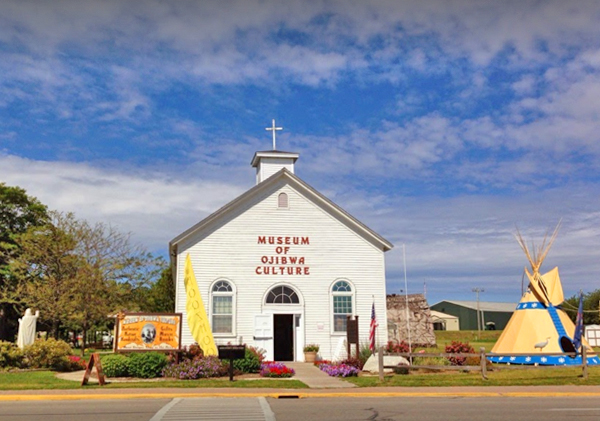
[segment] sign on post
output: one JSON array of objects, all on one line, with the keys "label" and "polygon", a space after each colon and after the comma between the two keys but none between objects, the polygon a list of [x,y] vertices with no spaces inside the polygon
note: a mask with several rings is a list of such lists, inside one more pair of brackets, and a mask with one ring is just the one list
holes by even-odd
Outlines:
[{"label": "sign on post", "polygon": [[356,357],[358,357],[360,353],[359,346],[359,341],[358,318],[358,314],[352,318],[351,316],[347,316],[347,350],[348,358],[351,358],[351,344],[356,344]]},{"label": "sign on post", "polygon": [[218,355],[219,359],[225,360],[225,359],[229,360],[229,380],[233,382],[233,371],[234,373],[233,361],[236,359],[244,359],[245,357],[246,345],[218,345]]}]

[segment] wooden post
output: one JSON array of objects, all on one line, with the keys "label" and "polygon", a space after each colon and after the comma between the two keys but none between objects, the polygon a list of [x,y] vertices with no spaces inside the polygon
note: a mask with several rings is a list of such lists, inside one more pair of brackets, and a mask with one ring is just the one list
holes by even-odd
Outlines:
[{"label": "wooden post", "polygon": [[582,375],[585,380],[589,379],[588,378],[588,373],[587,354],[587,349],[585,345],[582,345],[582,351],[581,355],[582,361]]},{"label": "wooden post", "polygon": [[487,374],[487,365],[485,349],[484,347],[480,347],[480,359],[481,375],[483,380],[487,380],[488,379]]},{"label": "wooden post", "polygon": [[378,361],[379,381],[383,383],[384,377],[384,348],[382,345],[379,349],[378,356]]}]

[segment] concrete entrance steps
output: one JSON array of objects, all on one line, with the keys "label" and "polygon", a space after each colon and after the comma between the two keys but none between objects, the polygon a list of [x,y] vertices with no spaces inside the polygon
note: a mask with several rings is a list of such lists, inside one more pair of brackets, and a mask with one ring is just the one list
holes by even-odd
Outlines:
[{"label": "concrete entrance steps", "polygon": [[284,362],[285,365],[294,369],[296,374],[293,378],[301,381],[311,388],[350,388],[357,387],[353,384],[336,377],[332,377],[323,372],[312,363],[296,362]]}]

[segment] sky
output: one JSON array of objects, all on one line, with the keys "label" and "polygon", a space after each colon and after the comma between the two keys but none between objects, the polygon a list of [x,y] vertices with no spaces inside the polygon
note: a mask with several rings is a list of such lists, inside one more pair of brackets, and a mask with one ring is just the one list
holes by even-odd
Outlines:
[{"label": "sky", "polygon": [[0,4],[0,182],[21,187],[55,211],[73,212],[81,219],[113,225],[155,254],[166,256],[169,240],[253,186],[256,178],[249,163],[255,151],[271,149],[270,120],[285,129],[277,134],[278,149],[300,153],[295,174],[396,245],[386,256],[387,293],[405,293],[405,271],[409,294],[425,292],[430,305],[442,300],[475,300],[474,288],[482,288],[481,301],[517,302],[521,294],[523,268],[528,264],[514,237],[517,230],[536,245],[562,220],[560,232],[541,270],[559,267],[566,297],[600,288],[600,3],[594,1],[421,0],[417,1],[222,0],[186,1],[132,0],[110,1],[51,1],[3,0]]}]

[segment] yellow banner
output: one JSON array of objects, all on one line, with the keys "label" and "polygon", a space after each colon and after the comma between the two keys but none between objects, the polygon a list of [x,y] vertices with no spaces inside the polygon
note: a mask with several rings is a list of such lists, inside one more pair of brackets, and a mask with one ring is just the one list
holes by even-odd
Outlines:
[{"label": "yellow banner", "polygon": [[187,297],[186,306],[187,317],[188,323],[192,336],[203,351],[204,355],[217,355],[218,353],[213,337],[208,318],[197,284],[189,254],[186,257],[184,277],[184,283]]},{"label": "yellow banner", "polygon": [[180,332],[181,314],[176,314],[133,313],[121,315],[118,319],[116,346],[117,351],[140,350],[176,350],[180,348]]}]

